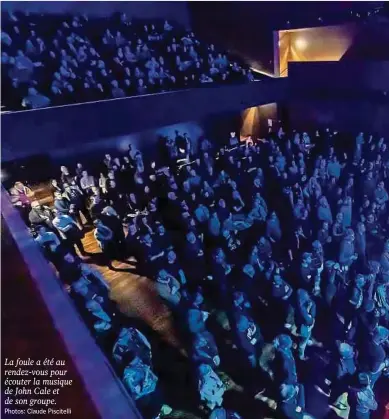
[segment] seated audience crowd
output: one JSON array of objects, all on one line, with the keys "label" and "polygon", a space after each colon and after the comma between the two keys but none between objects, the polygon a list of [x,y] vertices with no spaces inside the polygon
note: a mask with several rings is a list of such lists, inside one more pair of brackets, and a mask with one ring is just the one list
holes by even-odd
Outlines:
[{"label": "seated audience crowd", "polygon": [[200,41],[192,31],[183,29],[166,21],[132,21],[125,13],[107,18],[89,18],[85,16],[65,16],[30,14],[19,12],[3,16],[1,37],[2,53],[1,59],[2,73],[3,106],[8,110],[30,109],[138,95],[216,84],[253,81],[254,77],[250,69],[231,58],[227,53],[210,44]]},{"label": "seated audience crowd", "polygon": [[[166,141],[165,160],[161,165],[148,161],[130,145],[127,154],[118,156],[105,155],[100,173],[91,173],[80,163],[73,169],[62,166],[57,178],[51,184],[54,197],[53,208],[41,206],[30,189],[19,181],[9,193],[27,221],[46,256],[55,266],[98,341],[107,352],[127,388],[146,418],[167,416],[176,409],[175,400],[166,396],[166,381],[176,381],[173,375],[159,376],[152,361],[160,349],[153,346],[147,333],[128,323],[110,298],[110,286],[101,274],[85,262],[86,253],[82,241],[86,225],[92,228],[106,264],[115,271],[113,262],[135,260],[140,273],[154,281],[155,289],[172,313],[184,347],[193,387],[194,413],[203,418],[264,418],[263,405],[272,411],[266,417],[289,418],[312,418],[314,414],[306,412],[305,389],[309,386],[310,398],[315,391],[325,398],[324,408],[339,412],[349,409],[349,419],[369,418],[371,412],[384,410],[376,391],[382,383],[388,385],[389,349],[389,280],[388,197],[389,152],[385,140],[360,133],[348,143],[346,134],[326,130],[310,136],[306,133],[285,133],[281,130],[266,139],[241,143],[233,132],[222,149],[204,138],[194,151],[190,138],[179,133]],[[228,397],[243,387],[246,404],[235,405]]]}]

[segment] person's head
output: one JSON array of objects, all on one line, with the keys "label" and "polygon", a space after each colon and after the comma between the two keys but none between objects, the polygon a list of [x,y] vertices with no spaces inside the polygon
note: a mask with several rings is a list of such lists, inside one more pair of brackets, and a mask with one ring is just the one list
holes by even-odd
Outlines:
[{"label": "person's head", "polygon": [[282,335],[277,336],[273,343],[276,348],[282,350],[291,350],[293,345],[293,342],[290,336],[285,334],[280,334]]},{"label": "person's head", "polygon": [[99,219],[97,219],[93,221],[93,224],[95,228],[98,228],[102,226],[103,224],[101,220]]},{"label": "person's head", "polygon": [[77,260],[76,259],[72,252],[66,252],[63,256],[63,260],[68,263],[76,263]]},{"label": "person's head", "polygon": [[226,204],[225,200],[221,198],[222,199],[219,199],[218,203],[219,207],[224,208],[226,208]]},{"label": "person's head", "polygon": [[357,232],[360,234],[364,234],[366,232],[366,228],[363,222],[359,222],[357,225]]},{"label": "person's head", "polygon": [[173,263],[176,261],[177,257],[176,253],[172,250],[171,250],[167,253],[167,257],[168,263],[172,264]]},{"label": "person's head", "polygon": [[147,245],[151,245],[152,243],[152,238],[150,234],[145,234],[142,239],[143,243]]},{"label": "person's head", "polygon": [[349,196],[347,196],[344,201],[344,204],[348,206],[351,206],[352,204],[352,198]]},{"label": "person's head", "polygon": [[302,259],[302,264],[307,265],[309,265],[312,261],[312,257],[310,253],[305,252],[304,254],[303,252]]},{"label": "person's head", "polygon": [[275,285],[279,286],[283,285],[283,280],[280,273],[280,270],[277,266],[276,268],[273,277],[273,281]]},{"label": "person's head", "polygon": [[319,242],[321,241],[315,240],[312,244],[313,253],[317,254],[322,252],[323,250],[322,244]]},{"label": "person's head", "polygon": [[57,191],[55,191],[54,194],[54,198],[57,199],[62,199],[62,195],[61,192]]},{"label": "person's head", "polygon": [[372,180],[373,178],[373,172],[371,171],[370,170],[367,174],[367,178],[368,180]]},{"label": "person's head", "polygon": [[34,209],[40,209],[41,207],[40,203],[38,202],[40,201],[35,200],[31,202],[31,208]]},{"label": "person's head", "polygon": [[186,238],[189,243],[194,244],[196,242],[196,238],[195,234],[191,231],[186,234]]},{"label": "person's head", "polygon": [[141,78],[139,78],[138,81],[138,87],[143,87],[144,85],[144,80]]},{"label": "person's head", "polygon": [[282,383],[279,390],[280,391],[280,395],[282,400],[288,400],[292,399],[295,395],[297,390],[296,391],[296,386],[292,385],[294,384],[290,384]]},{"label": "person's head", "polygon": [[377,326],[372,333],[373,342],[377,345],[382,345],[383,343],[388,342],[389,336],[389,329],[386,328],[386,327],[379,325],[381,326]]},{"label": "person's head", "polygon": [[88,177],[88,172],[85,170],[83,170],[81,176],[82,174],[83,179],[84,178]]},{"label": "person's head", "polygon": [[339,212],[338,214],[337,212],[336,218],[336,222],[338,223],[342,223],[343,221],[343,217],[344,219],[343,213]]},{"label": "person's head", "polygon": [[255,274],[255,270],[253,266],[250,264],[246,264],[245,266],[244,264],[243,271],[244,273],[252,278],[253,278]]},{"label": "person's head", "polygon": [[166,232],[166,230],[163,224],[158,224],[157,227],[157,233],[160,235],[164,235]]},{"label": "person's head", "polygon": [[355,237],[354,231],[350,228],[348,229],[347,229],[345,238],[349,241],[352,242],[354,241]]},{"label": "person's head", "polygon": [[322,229],[326,231],[330,230],[329,229],[329,223],[326,221],[324,221],[322,225]]},{"label": "person's head", "polygon": [[[237,322],[237,327],[239,331],[243,332],[247,330],[249,328],[250,324],[249,320],[246,316],[242,315],[239,315]],[[239,294],[241,294],[240,298],[243,299],[243,297],[242,293]]]},{"label": "person's head", "polygon": [[360,387],[365,388],[369,387],[371,382],[371,381],[370,377],[368,373],[362,372],[363,373],[359,373],[357,379],[358,379],[358,383]]},{"label": "person's head", "polygon": [[38,92],[35,88],[31,87],[29,88],[28,89],[28,95],[31,96],[35,96],[39,93]]}]

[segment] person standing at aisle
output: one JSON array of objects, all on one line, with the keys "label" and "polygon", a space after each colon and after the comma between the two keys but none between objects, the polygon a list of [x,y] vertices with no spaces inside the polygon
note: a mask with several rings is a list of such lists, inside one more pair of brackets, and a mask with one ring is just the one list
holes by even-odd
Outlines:
[{"label": "person standing at aisle", "polygon": [[53,220],[53,224],[56,229],[60,232],[60,234],[72,248],[77,247],[79,251],[83,256],[87,255],[82,242],[83,234],[81,227],[77,224],[75,220],[71,217],[69,215],[63,214],[56,210],[54,210],[55,217]]},{"label": "person standing at aisle", "polygon": [[114,240],[114,236],[112,230],[108,227],[99,219],[96,219],[93,224],[95,225],[94,236],[99,245],[100,249],[101,249],[106,261],[107,266],[111,269],[113,268],[112,261],[116,256],[116,252]]}]

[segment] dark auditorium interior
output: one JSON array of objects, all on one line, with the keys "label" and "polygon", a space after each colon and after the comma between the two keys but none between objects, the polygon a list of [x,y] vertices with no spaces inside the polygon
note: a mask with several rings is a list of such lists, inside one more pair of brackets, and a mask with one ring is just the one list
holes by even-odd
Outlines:
[{"label": "dark auditorium interior", "polygon": [[71,385],[63,385],[51,410],[46,408],[47,395],[28,396],[23,410],[17,409],[18,398],[2,388],[2,418],[147,419],[389,419],[389,2],[374,1],[2,1],[1,6],[1,249],[2,359],[63,359]]}]

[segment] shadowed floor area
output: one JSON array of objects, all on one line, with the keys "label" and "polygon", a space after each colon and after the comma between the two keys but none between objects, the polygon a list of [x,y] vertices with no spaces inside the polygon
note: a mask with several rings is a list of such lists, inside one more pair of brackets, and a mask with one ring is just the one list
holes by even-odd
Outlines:
[{"label": "shadowed floor area", "polygon": [[136,317],[142,320],[156,332],[160,334],[165,340],[174,346],[179,347],[180,345],[179,340],[174,330],[172,317],[170,312],[163,303],[154,289],[152,281],[149,279],[136,273],[136,267],[133,263],[129,264],[117,261],[113,262],[114,267],[118,270],[112,271],[107,267],[98,263],[98,256],[101,252],[95,239],[92,231],[88,231],[83,240],[84,248],[91,256],[83,258],[85,263],[89,263],[100,271],[104,276],[111,287],[111,297],[119,306],[122,313],[130,317]]}]

